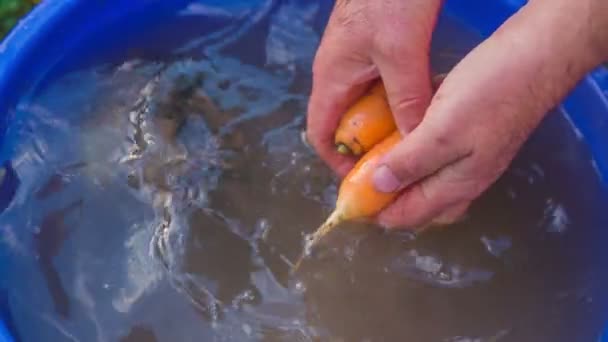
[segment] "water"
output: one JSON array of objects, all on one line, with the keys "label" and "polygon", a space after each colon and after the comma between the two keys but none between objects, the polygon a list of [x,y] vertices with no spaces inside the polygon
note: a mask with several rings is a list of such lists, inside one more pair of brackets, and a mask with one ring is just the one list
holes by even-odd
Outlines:
[{"label": "water", "polygon": [[[302,250],[305,239],[328,214],[335,199],[336,180],[298,137],[304,125],[312,57],[319,40],[319,9],[314,3],[295,2],[253,4],[246,25],[226,25],[210,36],[186,36],[175,28],[195,22],[188,15],[227,17],[226,13],[195,4],[163,26],[180,44],[163,57],[142,59],[133,56],[72,71],[25,98],[11,115],[12,121],[2,156],[11,161],[22,182],[13,201],[0,217],[0,256],[7,267],[0,288],[8,288],[8,301],[22,341],[395,341],[591,341],[598,336],[608,306],[605,256],[600,236],[608,221],[602,207],[607,202],[586,147],[561,111],[551,114],[502,179],[476,203],[466,220],[445,230],[415,237],[405,232],[384,233],[373,227],[349,225],[331,235],[296,276],[289,271]],[[449,18],[443,18],[434,46],[433,62],[437,71],[447,71],[479,38]]]}]

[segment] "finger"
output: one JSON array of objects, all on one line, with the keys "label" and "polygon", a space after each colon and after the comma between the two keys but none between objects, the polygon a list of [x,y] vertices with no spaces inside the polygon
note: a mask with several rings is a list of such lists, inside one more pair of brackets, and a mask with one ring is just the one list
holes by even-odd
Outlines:
[{"label": "finger", "polygon": [[450,206],[443,199],[437,198],[429,198],[424,192],[420,184],[417,184],[405,190],[396,201],[383,210],[376,218],[377,223],[386,229],[408,229],[415,230],[423,228],[426,226],[445,209]]},{"label": "finger", "polygon": [[467,156],[471,153],[467,140],[461,140],[457,132],[451,132],[444,122],[428,120],[423,123],[402,141],[386,154],[372,177],[376,190],[383,192],[394,192],[399,191],[420,180],[431,175],[443,167]]},{"label": "finger", "polygon": [[404,190],[394,203],[390,205],[377,216],[376,221],[382,226],[388,228],[395,228],[399,227],[415,229],[432,224],[444,224],[453,223],[465,213],[471,201],[479,193],[480,185],[483,180],[468,179],[455,177],[461,169],[467,166],[468,159],[463,159],[442,169],[437,173]]},{"label": "finger", "polygon": [[397,126],[402,133],[407,133],[413,130],[421,121],[425,111],[431,100],[432,92],[428,56],[424,55],[412,55],[408,56],[404,49],[397,48],[398,53],[392,52],[398,56],[381,55],[375,56],[374,61],[377,66],[385,87],[388,101],[394,116]]},{"label": "finger", "polygon": [[342,176],[352,167],[354,159],[341,155],[335,150],[334,141],[334,134],[342,115],[353,102],[362,95],[369,86],[371,81],[378,77],[377,69],[371,63],[369,59],[363,56],[361,50],[349,45],[349,40],[344,38],[341,30],[336,29],[328,31],[322,42],[316,55],[313,67],[313,85],[308,107],[307,122],[307,138],[322,159],[336,172]]},{"label": "finger", "polygon": [[460,203],[447,208],[440,214],[432,220],[431,225],[436,226],[441,226],[450,225],[456,223],[460,221],[464,218],[467,211],[470,205],[470,202],[463,202],[465,203]]},{"label": "finger", "polygon": [[[407,2],[394,2],[386,6],[393,9],[394,14],[385,13],[384,17],[386,22],[380,31],[376,33],[374,42],[376,46],[372,58],[378,69],[385,86],[389,103],[395,117],[396,124],[402,133],[408,133],[419,124],[430,101],[432,94],[430,63],[429,53],[431,40],[441,3],[440,1],[411,1]],[[407,10],[400,9],[401,6],[407,6]],[[397,37],[395,32],[400,32]]]}]

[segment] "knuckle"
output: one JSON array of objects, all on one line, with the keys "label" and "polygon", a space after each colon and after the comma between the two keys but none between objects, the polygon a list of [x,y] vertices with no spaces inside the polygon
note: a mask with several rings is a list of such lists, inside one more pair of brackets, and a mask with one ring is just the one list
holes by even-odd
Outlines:
[{"label": "knuckle", "polygon": [[432,123],[432,127],[428,128],[433,132],[429,136],[430,149],[445,156],[446,162],[454,162],[465,157],[473,157],[474,145],[474,137],[467,134],[465,129],[461,129],[458,123],[454,124],[454,123],[447,124],[443,122],[438,123]]},{"label": "knuckle", "polygon": [[367,5],[365,2],[352,2],[349,0],[340,0],[336,2],[335,8],[332,14],[332,18],[330,21],[330,28],[333,30],[339,31],[343,33],[364,33],[369,23]]},{"label": "knuckle", "polygon": [[437,128],[434,132],[430,139],[431,148],[442,151],[456,149],[461,143],[457,136],[446,124]]},{"label": "knuckle", "polygon": [[381,56],[385,58],[404,58],[408,53],[407,44],[404,44],[401,40],[397,39],[391,34],[377,34],[375,41],[376,52]]},{"label": "knuckle", "polygon": [[428,58],[427,48],[423,41],[419,41],[418,36],[406,32],[411,32],[411,27],[404,27],[400,24],[394,24],[401,21],[399,19],[395,20],[386,17],[385,20],[373,33],[373,41],[375,49],[375,53],[380,57],[387,60],[395,59],[397,61],[408,61],[408,65],[413,61],[421,61]]},{"label": "knuckle", "polygon": [[421,118],[429,101],[429,97],[424,94],[406,95],[401,95],[393,96],[389,93],[389,97],[391,100],[391,106],[396,115],[411,117],[415,119]]},{"label": "knuckle", "polygon": [[392,168],[398,178],[402,181],[413,182],[422,175],[420,175],[423,171],[421,167],[420,158],[415,154],[410,153],[403,155],[399,158],[399,162]]}]

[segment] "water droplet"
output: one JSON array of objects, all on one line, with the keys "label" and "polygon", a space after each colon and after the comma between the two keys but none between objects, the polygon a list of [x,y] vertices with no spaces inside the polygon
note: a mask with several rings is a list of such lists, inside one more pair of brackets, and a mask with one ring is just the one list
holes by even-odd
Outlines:
[{"label": "water droplet", "polygon": [[242,325],[242,328],[245,333],[247,336],[251,336],[252,332],[252,329],[250,325],[245,323],[245,324]]},{"label": "water droplet", "polygon": [[499,237],[492,239],[486,236],[481,236],[481,240],[485,247],[488,252],[496,257],[499,257],[506,251],[511,247],[511,239],[507,237]]},{"label": "water droplet", "polygon": [[432,256],[418,256],[415,261],[416,265],[417,268],[423,271],[430,273],[436,273],[440,271],[442,267],[442,262],[438,259]]},{"label": "water droplet", "polygon": [[265,218],[260,218],[262,219],[259,219],[256,225],[255,232],[256,238],[266,241],[269,232],[271,228],[271,225],[269,220]]},{"label": "water droplet", "polygon": [[347,245],[344,250],[344,254],[346,258],[348,261],[352,261],[354,257],[356,249],[355,246],[351,245]]},{"label": "water droplet", "polygon": [[294,284],[294,292],[297,294],[303,294],[306,290],[306,288],[303,282],[301,281],[299,281]]}]

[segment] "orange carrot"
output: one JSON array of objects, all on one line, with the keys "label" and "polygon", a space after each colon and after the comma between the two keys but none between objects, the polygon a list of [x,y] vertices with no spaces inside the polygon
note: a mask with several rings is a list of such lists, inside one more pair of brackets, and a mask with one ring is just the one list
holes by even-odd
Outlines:
[{"label": "orange carrot", "polygon": [[338,192],[338,196],[335,209],[321,228],[316,234],[317,237],[321,237],[335,226],[344,221],[363,219],[371,217],[377,214],[395,198],[398,193],[385,193],[377,191],[374,186],[372,180],[372,176],[382,157],[393,147],[402,140],[401,132],[396,129],[393,133],[375,146],[360,159],[342,181]]},{"label": "orange carrot", "polygon": [[337,129],[335,135],[335,143],[338,152],[342,154],[359,156],[370,150],[373,146],[392,133],[396,128],[392,113],[386,99],[386,93],[382,82],[377,81],[371,89],[351,106],[343,116]]},{"label": "orange carrot", "polygon": [[[382,82],[378,81],[373,87],[346,112],[336,132],[335,139],[339,152],[346,154],[363,155],[343,180],[340,186],[335,209],[312,236],[306,249],[312,248],[317,242],[341,223],[347,221],[364,220],[376,215],[396,198],[399,193],[383,193],[376,190],[372,180],[372,176],[382,157],[403,138],[394,121]],[[438,88],[445,77],[445,73],[434,76],[432,81],[434,90]],[[296,263],[295,270],[300,266],[302,258]]]},{"label": "orange carrot", "polygon": [[[374,216],[392,202],[399,193],[384,193],[376,190],[372,180],[372,176],[382,157],[393,147],[402,140],[402,136],[399,130],[395,130],[392,134],[376,145],[359,160],[343,180],[338,191],[338,196],[335,209],[328,218],[317,230],[312,236],[307,247],[308,250],[313,246],[323,237],[341,223],[347,221],[352,221],[370,218]],[[302,259],[300,259],[295,266],[297,270]]]},{"label": "orange carrot", "polygon": [[[390,107],[387,100],[387,95],[382,81],[376,81],[370,90],[351,106],[342,117],[335,134],[335,143],[337,151],[341,154],[359,156],[367,152],[375,145],[391,134],[397,127]],[[437,89],[448,74],[438,74],[432,77],[433,91]]]}]

